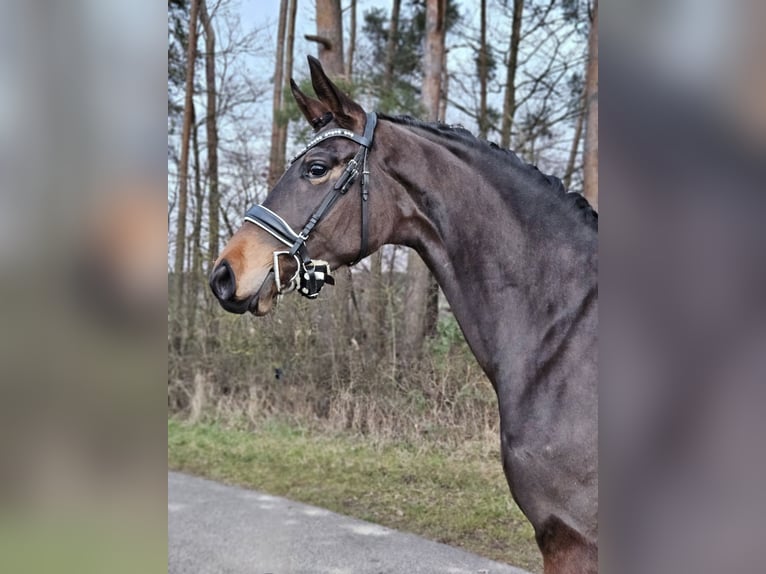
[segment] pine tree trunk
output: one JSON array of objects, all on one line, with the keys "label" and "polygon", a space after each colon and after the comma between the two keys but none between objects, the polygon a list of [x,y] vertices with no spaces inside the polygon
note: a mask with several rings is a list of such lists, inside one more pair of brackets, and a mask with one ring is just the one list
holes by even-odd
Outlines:
[{"label": "pine tree trunk", "polygon": [[511,144],[511,134],[516,105],[516,78],[518,59],[518,53],[521,37],[521,30],[522,16],[524,5],[524,0],[514,0],[513,6],[512,27],[509,48],[509,59],[507,71],[507,78],[503,109],[503,116],[501,128],[501,146],[505,148],[509,148]]},{"label": "pine tree trunk", "polygon": [[318,42],[318,58],[329,77],[338,77],[344,75],[344,68],[343,61],[344,57],[342,29],[342,17],[340,0],[316,0],[316,18],[317,32],[316,36],[306,36],[306,39]]},{"label": "pine tree trunk", "polygon": [[586,130],[583,162],[584,166],[584,195],[595,209],[598,210],[598,77],[598,0],[594,0],[591,15],[591,25],[589,37],[589,55],[586,79]]},{"label": "pine tree trunk", "polygon": [[199,0],[191,0],[187,56],[187,65],[185,83],[185,95],[179,168],[179,191],[175,248],[174,270],[175,280],[175,309],[173,325],[174,335],[173,339],[179,343],[183,340],[181,317],[184,306],[184,257],[186,249],[186,222],[188,207],[189,144],[192,125],[193,109],[194,70],[196,57],[197,31],[197,23],[199,7]]},{"label": "pine tree trunk", "polygon": [[444,20],[446,9],[446,0],[426,0],[426,27],[425,50],[423,63],[424,79],[423,83],[422,102],[426,111],[427,120],[436,121],[438,117],[441,94],[441,88],[443,55],[445,47],[445,24]]}]

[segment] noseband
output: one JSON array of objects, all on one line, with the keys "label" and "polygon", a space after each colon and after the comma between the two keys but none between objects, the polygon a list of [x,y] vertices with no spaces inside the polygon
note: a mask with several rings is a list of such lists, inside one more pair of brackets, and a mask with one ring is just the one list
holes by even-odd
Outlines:
[{"label": "noseband", "polygon": [[[262,205],[255,205],[246,212],[244,219],[262,228],[290,249],[283,251],[273,252],[274,277],[278,293],[282,294],[297,289],[300,294],[311,299],[316,298],[325,283],[334,284],[327,261],[311,260],[306,244],[310,234],[339,198],[347,192],[358,176],[360,165],[362,170],[361,189],[361,240],[359,254],[353,265],[367,255],[368,243],[368,193],[369,173],[367,165],[368,153],[372,145],[377,119],[376,113],[367,113],[364,132],[361,136],[347,129],[331,129],[313,138],[306,147],[290,160],[291,165],[316,145],[330,138],[341,137],[352,140],[360,145],[358,152],[347,164],[344,171],[307,222],[300,233],[296,233],[290,225],[280,216]],[[294,259],[298,267],[294,275],[284,287],[281,283],[278,258],[286,254]]]}]

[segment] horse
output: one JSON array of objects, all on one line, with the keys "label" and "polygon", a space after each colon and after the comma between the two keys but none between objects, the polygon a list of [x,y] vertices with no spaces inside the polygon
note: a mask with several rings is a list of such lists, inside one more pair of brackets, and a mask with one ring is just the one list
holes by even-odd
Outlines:
[{"label": "horse", "polygon": [[216,261],[210,276],[210,288],[227,312],[268,314],[279,294],[294,291],[314,299],[337,267],[353,264],[389,243],[416,249],[440,284],[473,354],[493,385],[499,405],[501,460],[512,497],[533,526],[546,574],[596,573],[598,565],[597,330],[598,215],[580,194],[566,192],[559,179],[544,174],[512,152],[477,138],[463,128],[419,121],[410,117],[368,113],[329,79],[318,60],[308,57],[315,97],[307,95],[291,80],[292,94],[315,135],[296,157],[263,202],[247,210],[242,227],[232,236]]}]

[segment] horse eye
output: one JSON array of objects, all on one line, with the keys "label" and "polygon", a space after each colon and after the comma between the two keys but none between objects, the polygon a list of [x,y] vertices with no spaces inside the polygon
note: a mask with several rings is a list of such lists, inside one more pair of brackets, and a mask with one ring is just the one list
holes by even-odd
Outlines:
[{"label": "horse eye", "polygon": [[313,177],[320,177],[324,176],[327,172],[327,167],[322,164],[318,163],[314,163],[310,165],[308,171],[309,175]]}]

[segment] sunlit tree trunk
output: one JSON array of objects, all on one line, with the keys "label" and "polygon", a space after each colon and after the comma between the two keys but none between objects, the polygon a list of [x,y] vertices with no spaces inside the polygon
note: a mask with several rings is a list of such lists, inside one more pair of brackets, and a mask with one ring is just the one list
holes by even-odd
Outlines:
[{"label": "sunlit tree trunk", "polygon": [[501,129],[501,146],[505,148],[509,148],[511,143],[511,135],[516,106],[516,78],[518,63],[518,54],[521,37],[521,31],[522,15],[524,7],[524,0],[514,0],[510,41],[509,46],[509,55],[507,71],[507,77],[503,107],[503,115]]},{"label": "sunlit tree trunk", "polygon": [[591,25],[589,37],[589,54],[586,78],[586,129],[583,161],[584,165],[584,194],[594,208],[598,210],[598,71],[598,0],[594,0],[591,11]]},{"label": "sunlit tree trunk", "polygon": [[317,35],[306,35],[307,39],[318,43],[318,57],[327,75],[338,77],[343,75],[345,70],[343,64],[344,54],[343,50],[342,19],[340,0],[316,0],[316,15]]}]

